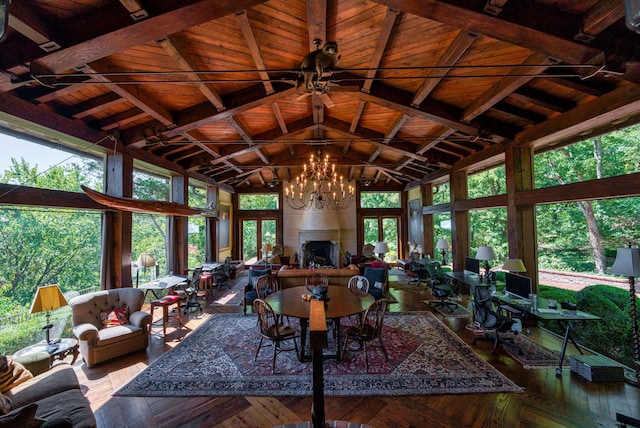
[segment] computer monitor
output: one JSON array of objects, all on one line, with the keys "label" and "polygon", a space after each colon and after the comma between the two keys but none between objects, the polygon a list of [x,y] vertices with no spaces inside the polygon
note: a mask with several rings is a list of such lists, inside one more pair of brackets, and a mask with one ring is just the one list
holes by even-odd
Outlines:
[{"label": "computer monitor", "polygon": [[529,298],[529,294],[532,293],[532,283],[530,278],[528,277],[508,272],[506,272],[505,276],[506,284],[505,291],[512,295],[515,295],[522,298],[527,299]]},{"label": "computer monitor", "polygon": [[479,274],[480,272],[480,260],[473,258],[469,257],[465,257],[465,264],[464,271],[467,273],[472,273]]}]

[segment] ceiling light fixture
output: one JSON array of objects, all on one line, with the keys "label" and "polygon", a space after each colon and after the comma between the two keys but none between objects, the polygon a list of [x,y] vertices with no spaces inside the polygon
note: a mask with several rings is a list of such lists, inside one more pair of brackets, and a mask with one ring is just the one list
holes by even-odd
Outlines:
[{"label": "ceiling light fixture", "polygon": [[351,185],[345,186],[342,176],[338,177],[335,163],[330,163],[328,154],[322,158],[322,153],[319,149],[316,156],[312,153],[308,163],[303,164],[303,171],[285,190],[285,197],[290,207],[297,210],[312,208],[317,209],[322,209],[326,206],[330,209],[343,209],[349,207],[353,201],[356,189]]}]

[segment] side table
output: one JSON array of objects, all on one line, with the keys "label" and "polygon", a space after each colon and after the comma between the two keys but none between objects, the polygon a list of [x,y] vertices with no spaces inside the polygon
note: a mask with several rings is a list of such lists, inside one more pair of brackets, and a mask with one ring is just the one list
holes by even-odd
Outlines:
[{"label": "side table", "polygon": [[50,356],[50,365],[52,365],[55,360],[63,361],[67,356],[72,355],[74,359],[70,362],[73,366],[79,354],[78,340],[71,338],[63,338],[57,343],[57,347],[54,349],[49,348],[49,345],[44,341],[38,343],[34,345],[29,346],[18,351],[13,354],[13,357],[22,357],[41,352],[47,352]]}]

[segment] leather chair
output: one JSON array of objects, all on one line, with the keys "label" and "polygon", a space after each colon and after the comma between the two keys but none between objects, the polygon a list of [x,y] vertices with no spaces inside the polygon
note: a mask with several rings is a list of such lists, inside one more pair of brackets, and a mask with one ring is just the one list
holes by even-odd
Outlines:
[{"label": "leather chair", "polygon": [[[78,296],[69,301],[72,313],[72,320],[73,332],[79,343],[80,352],[88,367],[119,356],[146,349],[149,342],[149,334],[152,317],[148,312],[141,311],[144,298],[143,290],[135,288],[118,288],[120,289],[105,290]],[[101,316],[111,313],[115,309],[120,309],[128,307],[129,316],[124,324],[108,327],[104,327]]]}]

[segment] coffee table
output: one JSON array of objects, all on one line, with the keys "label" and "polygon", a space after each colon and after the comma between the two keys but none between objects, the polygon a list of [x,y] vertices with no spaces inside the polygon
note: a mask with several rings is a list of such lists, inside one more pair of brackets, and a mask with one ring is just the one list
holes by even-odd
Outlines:
[{"label": "coffee table", "polygon": [[56,349],[49,345],[44,341],[35,344],[22,349],[13,354],[14,357],[22,357],[41,352],[47,352],[50,356],[50,365],[52,365],[55,360],[63,361],[67,356],[72,355],[74,359],[70,362],[73,366],[79,354],[78,340],[71,338],[61,338],[57,344]]},{"label": "coffee table", "polygon": [[[344,286],[328,285],[328,299],[325,306],[325,318],[334,320],[336,335],[336,355],[325,355],[325,358],[334,358],[338,361],[341,361],[340,342],[340,318],[357,314],[365,311],[375,300],[373,296],[367,293],[355,291]],[[310,293],[304,285],[285,289],[269,295],[265,300],[277,315],[299,318],[301,328],[301,348],[299,356],[300,361],[309,361],[312,356],[305,353],[306,337],[309,320],[309,302],[302,299],[302,295]]]}]

